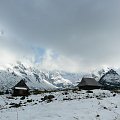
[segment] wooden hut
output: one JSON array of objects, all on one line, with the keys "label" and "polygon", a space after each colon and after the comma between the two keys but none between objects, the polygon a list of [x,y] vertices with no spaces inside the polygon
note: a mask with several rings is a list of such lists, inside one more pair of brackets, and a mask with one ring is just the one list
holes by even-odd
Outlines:
[{"label": "wooden hut", "polygon": [[101,88],[101,84],[100,84],[93,78],[82,78],[81,82],[76,86],[80,88],[78,89],[83,89],[87,90],[94,89],[100,89]]},{"label": "wooden hut", "polygon": [[25,84],[25,80],[22,80],[16,84],[12,89],[13,89],[13,94],[11,95],[16,96],[28,96],[29,94],[29,87]]}]

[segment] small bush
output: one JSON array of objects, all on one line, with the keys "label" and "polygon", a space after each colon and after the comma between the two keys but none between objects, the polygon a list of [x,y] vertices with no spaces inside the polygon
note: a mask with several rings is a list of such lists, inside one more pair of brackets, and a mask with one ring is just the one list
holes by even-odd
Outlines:
[{"label": "small bush", "polygon": [[37,103],[34,103],[35,106]]},{"label": "small bush", "polygon": [[11,103],[8,105],[15,105],[15,103]]},{"label": "small bush", "polygon": [[42,101],[46,101],[51,102],[54,97],[55,99],[55,96],[53,95],[49,95],[47,96],[47,95],[43,97],[45,98],[41,98]]},{"label": "small bush", "polygon": [[14,99],[14,97],[10,96],[12,97],[5,97],[9,99]]},{"label": "small bush", "polygon": [[4,95],[4,92],[0,91],[0,95]]},{"label": "small bush", "polygon": [[115,108],[118,108],[116,104]]},{"label": "small bush", "polygon": [[86,97],[87,98],[89,98],[88,94]]},{"label": "small bush", "polygon": [[65,100],[72,100],[74,99],[68,98],[63,98],[63,102]]},{"label": "small bush", "polygon": [[117,96],[115,95],[117,94],[113,94],[113,97]]},{"label": "small bush", "polygon": [[21,106],[20,102],[19,104],[15,103],[10,103],[11,106],[8,108],[15,107],[16,108],[21,107]]},{"label": "small bush", "polygon": [[41,98],[42,101],[44,101],[44,98]]},{"label": "small bush", "polygon": [[44,95],[44,100],[47,100],[48,98],[47,94],[45,97]]},{"label": "small bush", "polygon": [[85,92],[87,93],[92,93],[94,92],[89,90],[87,91]]},{"label": "small bush", "polygon": [[48,99],[52,99],[56,97],[53,95],[48,95]]},{"label": "small bush", "polygon": [[107,109],[107,107],[102,107],[105,109]]},{"label": "small bush", "polygon": [[20,98],[20,100],[24,100],[25,98],[25,96],[24,96]]},{"label": "small bush", "polygon": [[48,103],[52,102],[53,100],[52,99],[48,99],[47,102]]},{"label": "small bush", "polygon": [[64,94],[66,95],[70,93],[66,92]]},{"label": "small bush", "polygon": [[27,100],[27,102],[32,102],[32,98],[31,100]]},{"label": "small bush", "polygon": [[96,117],[100,117],[100,115],[96,115]]}]

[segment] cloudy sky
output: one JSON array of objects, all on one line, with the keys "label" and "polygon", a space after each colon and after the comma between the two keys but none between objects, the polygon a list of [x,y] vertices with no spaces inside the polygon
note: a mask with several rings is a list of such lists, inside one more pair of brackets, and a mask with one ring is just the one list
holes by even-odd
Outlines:
[{"label": "cloudy sky", "polygon": [[88,71],[101,67],[109,66],[112,67],[120,67],[120,0],[0,0],[0,57],[0,63],[3,64],[21,59],[26,58],[35,63],[40,64],[41,68],[57,69],[75,72]]}]

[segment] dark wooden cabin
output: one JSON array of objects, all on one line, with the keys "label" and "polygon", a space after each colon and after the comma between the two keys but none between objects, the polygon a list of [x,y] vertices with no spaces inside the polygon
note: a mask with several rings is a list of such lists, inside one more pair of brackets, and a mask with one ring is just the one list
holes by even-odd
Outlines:
[{"label": "dark wooden cabin", "polygon": [[93,78],[82,78],[81,82],[76,86],[80,88],[79,89],[91,90],[92,89],[100,89],[101,88],[101,84],[100,84]]},{"label": "dark wooden cabin", "polygon": [[26,85],[25,80],[22,80],[16,84],[12,89],[13,89],[13,94],[11,95],[16,96],[28,96],[29,94],[29,87]]}]

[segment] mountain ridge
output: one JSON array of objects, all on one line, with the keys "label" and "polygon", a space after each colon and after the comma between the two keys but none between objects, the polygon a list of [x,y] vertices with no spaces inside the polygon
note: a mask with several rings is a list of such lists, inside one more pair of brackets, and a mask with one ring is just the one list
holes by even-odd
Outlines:
[{"label": "mountain ridge", "polygon": [[26,84],[32,89],[50,90],[61,88],[68,87],[72,86],[72,82],[70,80],[63,78],[59,72],[58,71],[54,72],[46,71],[48,70],[42,70],[44,71],[37,69],[39,68],[31,67],[32,66],[28,67],[24,66],[21,62],[17,62],[16,64],[13,64],[5,66],[0,67],[0,89],[3,90],[9,89],[11,88],[18,82],[22,79],[25,79],[26,80]]}]

